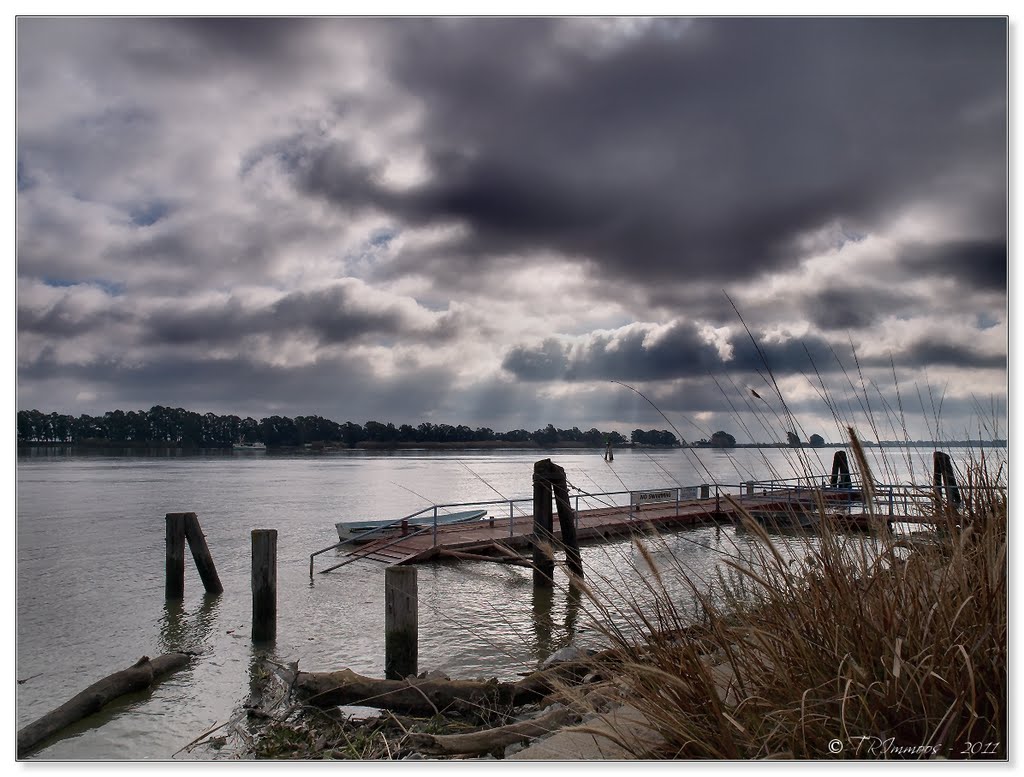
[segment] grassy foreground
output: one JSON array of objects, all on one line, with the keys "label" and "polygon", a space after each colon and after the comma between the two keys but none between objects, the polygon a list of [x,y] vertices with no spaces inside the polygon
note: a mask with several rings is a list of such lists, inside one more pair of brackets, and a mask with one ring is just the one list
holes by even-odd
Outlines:
[{"label": "grassy foreground", "polygon": [[[638,757],[657,759],[929,759],[1007,758],[1007,505],[1002,469],[993,474],[983,460],[970,465],[965,503],[958,512],[936,508],[937,531],[921,543],[887,537],[873,543],[851,543],[847,536],[823,530],[801,561],[783,553],[764,530],[752,525],[749,530],[760,534],[759,549],[751,561],[726,560],[729,574],[721,576],[722,590],[712,597],[705,584],[689,578],[685,569],[656,568],[641,540],[637,543],[656,583],[654,604],[604,618],[607,639],[635,658],[621,667],[618,683],[623,698],[642,713],[659,734],[660,745],[639,747],[625,734],[614,738]],[[679,574],[698,604],[695,628],[693,610],[680,611],[662,583],[666,574]],[[602,608],[601,597],[587,590],[593,603]]]}]

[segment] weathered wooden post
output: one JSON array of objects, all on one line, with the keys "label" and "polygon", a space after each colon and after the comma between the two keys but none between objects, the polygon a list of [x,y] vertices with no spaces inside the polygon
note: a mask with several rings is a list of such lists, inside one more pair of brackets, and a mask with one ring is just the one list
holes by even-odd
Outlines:
[{"label": "weathered wooden post", "polygon": [[197,568],[206,591],[211,594],[220,594],[224,592],[205,538],[195,513],[184,513],[184,532]]},{"label": "weathered wooden post", "polygon": [[553,586],[554,561],[552,551],[553,529],[553,517],[552,504],[553,494],[550,478],[550,459],[535,462],[533,477],[533,578],[534,586]]},{"label": "weathered wooden post", "polygon": [[272,642],[276,636],[276,620],[277,602],[276,581],[277,529],[257,529],[251,531],[252,557],[251,584],[252,594],[252,642]]},{"label": "weathered wooden post", "polygon": [[185,534],[185,513],[168,513],[165,518],[166,526],[165,592],[165,600],[179,600],[184,598],[184,552],[186,539]]},{"label": "weathered wooden post", "polygon": [[943,460],[944,480],[947,491],[947,497],[957,508],[962,504],[962,500],[960,490],[958,486],[952,461],[948,454],[943,453]]},{"label": "weathered wooden post", "polygon": [[945,487],[947,500],[952,505],[958,508],[961,503],[961,497],[951,459],[946,453],[936,450],[933,454],[934,490],[937,507],[941,506],[943,486]]},{"label": "weathered wooden post", "polygon": [[831,487],[836,487],[848,489],[852,488],[852,482],[846,452],[841,450],[834,454],[830,483]]},{"label": "weathered wooden post", "polygon": [[710,499],[710,484],[702,484],[700,487],[700,499],[705,500]]},{"label": "weathered wooden post", "polygon": [[745,491],[746,495],[750,496],[754,494],[754,481],[745,481]]},{"label": "weathered wooden post", "polygon": [[564,468],[547,460],[550,465],[551,476],[550,480],[559,518],[561,543],[565,553],[566,564],[571,574],[583,579],[584,571],[576,531],[576,516],[571,507]]},{"label": "weathered wooden post", "polygon": [[403,679],[408,676],[417,674],[418,656],[418,606],[417,569],[412,566],[389,566],[385,571],[385,678],[390,679]]}]

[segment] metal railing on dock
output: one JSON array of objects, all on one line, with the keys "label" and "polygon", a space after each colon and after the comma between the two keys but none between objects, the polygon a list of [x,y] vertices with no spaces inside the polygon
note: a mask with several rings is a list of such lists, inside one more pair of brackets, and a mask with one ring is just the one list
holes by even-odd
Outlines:
[{"label": "metal railing on dock", "polygon": [[[432,536],[432,545],[437,546],[438,518],[450,512],[472,508],[484,508],[491,512],[507,515],[500,520],[508,522],[508,537],[515,537],[515,522],[517,511],[523,519],[532,513],[533,497],[516,498],[440,504],[436,504],[421,509],[359,535],[358,542],[363,543],[374,538],[386,537],[395,530],[407,525],[410,531],[399,537],[392,544],[396,544],[414,535],[419,536],[430,530]],[[638,505],[634,498],[638,495],[671,492],[671,497],[660,502],[674,502],[677,513],[681,504],[698,499],[700,494],[710,494],[710,486],[705,484],[698,486],[641,489],[632,491],[584,492],[576,489],[577,493],[570,494],[578,526],[581,500],[587,509],[618,508],[628,508],[632,511]],[[355,536],[332,544],[310,554],[310,578],[314,573],[314,560],[317,556],[352,545],[358,540]],[[352,551],[349,559],[321,571],[321,575],[360,558],[357,551]],[[730,486],[716,485],[716,493],[724,493],[728,490],[740,493],[742,485]],[[499,520],[494,514],[483,520],[495,522]],[[423,523],[422,518],[429,515],[430,521]],[[381,550],[387,547],[377,545],[374,550]],[[416,526],[417,518],[421,523]]]},{"label": "metal railing on dock", "polygon": [[[885,517],[893,522],[911,519],[916,522],[934,511],[942,496],[934,486],[874,483],[866,490],[860,479],[853,477],[836,485],[830,484],[828,476],[806,476],[724,483],[585,493],[577,488],[571,497],[578,527],[581,505],[587,511],[604,509],[626,511],[630,520],[639,519],[640,507],[654,505],[663,509],[673,504],[676,517],[683,505],[706,504],[717,512],[732,498],[741,501],[753,497],[770,497],[773,503],[806,509],[827,502],[831,508],[839,508],[852,514],[867,513]],[[310,578],[314,573],[314,559],[324,553],[391,536],[395,530],[402,529],[401,535],[382,545],[375,543],[371,551],[361,556],[357,549],[350,550],[346,559],[322,571],[326,573],[409,539],[431,533],[431,547],[438,546],[439,518],[453,511],[482,508],[492,514],[482,519],[494,525],[507,520],[509,538],[516,536],[516,516],[525,519],[532,513],[533,497],[521,497],[431,505],[361,534],[332,544],[310,554]],[[972,486],[960,486],[960,490],[970,499]],[[874,497],[869,501],[865,498],[869,493]]]}]

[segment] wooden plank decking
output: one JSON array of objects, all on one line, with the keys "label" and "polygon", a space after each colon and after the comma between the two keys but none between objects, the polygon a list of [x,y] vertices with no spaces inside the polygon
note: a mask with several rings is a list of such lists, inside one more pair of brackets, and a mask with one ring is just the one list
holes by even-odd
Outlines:
[{"label": "wooden plank decking", "polygon": [[[433,527],[412,531],[406,536],[388,536],[363,544],[339,549],[340,561],[322,572],[326,572],[356,560],[365,559],[390,565],[419,563],[433,559],[470,554],[486,549],[499,552],[499,559],[503,550],[507,563],[515,563],[515,550],[531,546],[533,536],[533,515],[525,515],[511,518],[494,515],[492,519],[436,527],[436,541]],[[711,498],[676,502],[656,503],[637,507],[614,506],[578,511],[577,536],[580,541],[640,533],[663,527],[692,525],[719,522],[730,522],[737,517],[737,510],[725,499]],[[792,507],[791,494],[787,493],[784,498],[770,494],[738,496],[731,497],[746,510],[785,510]],[[849,495],[820,492],[830,501],[846,501]],[[560,534],[557,518],[554,523],[554,534],[557,539]]]}]

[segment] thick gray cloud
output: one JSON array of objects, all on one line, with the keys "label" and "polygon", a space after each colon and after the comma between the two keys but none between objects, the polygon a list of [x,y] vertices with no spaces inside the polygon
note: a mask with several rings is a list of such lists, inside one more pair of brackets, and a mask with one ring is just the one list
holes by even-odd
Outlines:
[{"label": "thick gray cloud", "polygon": [[837,220],[865,229],[903,201],[947,196],[942,180],[972,170],[992,199],[1001,200],[1005,141],[1005,28],[1000,20],[730,20],[701,20],[673,35],[646,34],[605,56],[557,47],[560,22],[504,21],[396,25],[393,73],[401,87],[420,101],[426,113],[424,144],[433,172],[428,182],[397,193],[375,187],[369,170],[346,162],[344,150],[328,149],[299,181],[302,188],[349,206],[360,203],[416,223],[453,220],[468,227],[444,260],[460,257],[467,266],[488,256],[549,250],[594,260],[602,273],[656,281],[682,272],[723,279],[793,264],[802,258],[801,237]]},{"label": "thick gray cloud", "polygon": [[877,321],[880,316],[888,314],[892,310],[905,310],[915,302],[913,296],[904,291],[894,290],[886,288],[876,289],[841,287],[824,289],[809,296],[801,301],[804,311],[811,322],[822,329],[831,330],[856,329],[869,326]]},{"label": "thick gray cloud", "polygon": [[945,243],[935,246],[909,246],[905,256],[906,266],[909,271],[916,274],[927,274],[940,279],[948,277],[953,279],[961,286],[965,284],[983,291],[1000,292],[1005,293],[1007,286],[1007,245],[1005,239],[999,240],[963,240]]},{"label": "thick gray cloud", "polygon": [[[816,373],[848,390],[850,372],[875,380],[938,381],[950,386],[949,407],[967,413],[971,393],[1006,397],[1007,23],[999,18],[390,19],[316,18],[20,18],[17,25],[17,127],[18,405],[78,413],[158,403],[359,419],[424,420],[502,427],[651,425],[658,417],[611,380],[635,384],[672,411],[721,427],[747,399],[727,396],[763,384],[768,368],[820,426],[831,416],[803,376]],[[752,346],[729,299],[734,301],[761,348]]]}]

